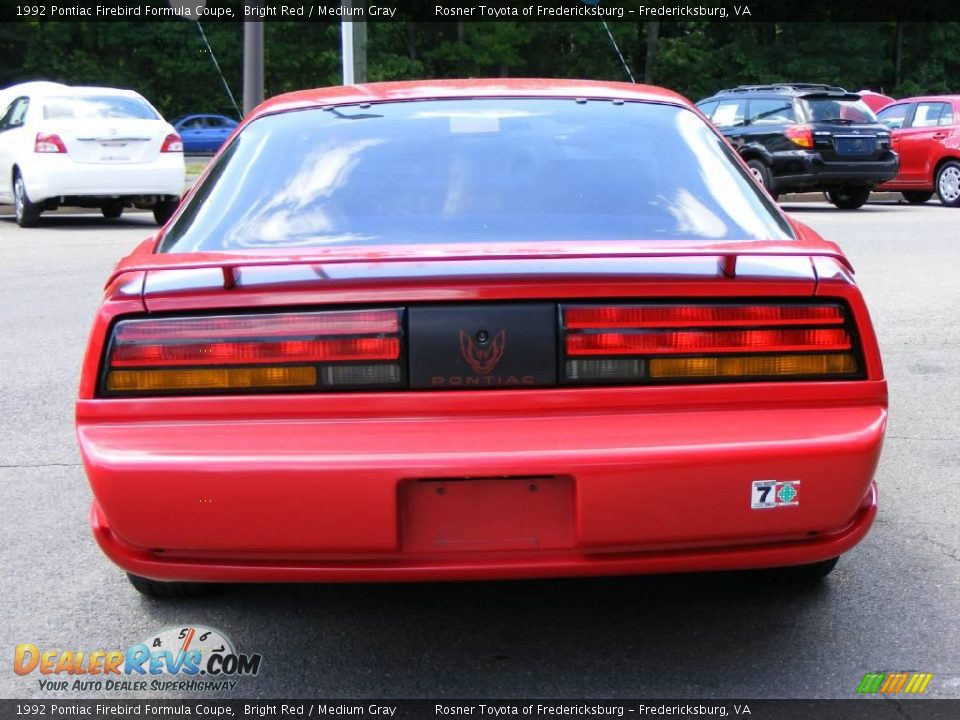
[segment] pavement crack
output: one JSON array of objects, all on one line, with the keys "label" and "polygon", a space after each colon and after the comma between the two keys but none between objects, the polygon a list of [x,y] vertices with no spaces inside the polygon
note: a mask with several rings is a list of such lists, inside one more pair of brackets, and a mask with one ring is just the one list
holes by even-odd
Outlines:
[{"label": "pavement crack", "polygon": [[82,463],[24,463],[20,464],[0,464],[0,469],[26,469],[33,468],[56,467],[82,467]]},{"label": "pavement crack", "polygon": [[951,546],[928,537],[925,535],[907,535],[906,537],[924,542],[937,548],[945,555],[956,561],[960,562],[960,550],[956,549]]},{"label": "pavement crack", "polygon": [[923,441],[946,442],[960,443],[960,438],[938,437],[928,437],[903,435],[887,434],[886,439],[896,439],[914,441]]}]

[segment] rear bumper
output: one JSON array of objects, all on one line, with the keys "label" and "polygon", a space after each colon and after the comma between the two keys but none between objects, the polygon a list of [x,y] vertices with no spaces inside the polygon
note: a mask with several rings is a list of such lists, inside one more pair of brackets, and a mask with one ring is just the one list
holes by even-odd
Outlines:
[{"label": "rear bumper", "polygon": [[545,552],[537,554],[508,554],[451,558],[406,558],[365,561],[359,560],[317,561],[289,559],[281,561],[213,558],[166,559],[148,551],[125,544],[112,532],[102,511],[95,502],[91,510],[91,524],[94,536],[102,551],[117,565],[136,575],[160,580],[212,582],[389,582],[495,580],[652,574],[769,568],[817,562],[842,555],[859,543],[870,529],[877,512],[877,487],[873,484],[858,511],[843,529],[813,539],[691,549],[606,553]]},{"label": "rear bumper", "polygon": [[80,197],[97,197],[161,195],[180,197],[185,189],[185,167],[182,154],[172,153],[163,153],[154,161],[143,163],[104,164],[75,162],[67,156],[52,155],[33,160],[22,170],[28,196],[33,203],[65,196]]},{"label": "rear bumper", "polygon": [[825,162],[818,153],[811,153],[804,151],[790,151],[772,154],[772,167],[777,191],[788,192],[792,190],[823,189],[845,185],[873,186],[892,179],[896,176],[899,166],[899,158],[894,152],[888,153],[888,157],[881,161]]},{"label": "rear bumper", "polygon": [[[762,403],[718,410],[706,397],[701,408],[629,408],[630,390],[620,392],[622,407],[599,410],[539,407],[536,411],[409,413],[389,416],[275,417],[270,421],[233,417],[137,419],[135,414],[108,419],[94,409],[117,401],[80,401],[77,433],[94,496],[93,531],[104,552],[125,570],[155,579],[245,582],[449,580],[647,573],[751,568],[817,562],[847,551],[865,535],[877,510],[873,479],[887,417],[883,401],[813,406],[804,400],[784,408]],[[767,509],[751,508],[752,482],[758,480],[800,481],[798,504]],[[554,489],[526,500],[510,491],[524,489],[532,479]],[[454,503],[464,478],[475,478],[467,505]],[[529,518],[530,528],[509,527],[513,515]],[[445,496],[427,491],[446,482],[451,491]]]}]

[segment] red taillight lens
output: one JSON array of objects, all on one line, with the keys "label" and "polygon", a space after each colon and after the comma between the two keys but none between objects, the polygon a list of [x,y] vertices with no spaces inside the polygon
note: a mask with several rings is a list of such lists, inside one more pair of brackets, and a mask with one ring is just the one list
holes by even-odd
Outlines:
[{"label": "red taillight lens", "polygon": [[798,146],[809,149],[814,147],[814,141],[813,132],[811,126],[803,124],[793,125],[787,127],[784,132],[785,136]]},{"label": "red taillight lens", "polygon": [[171,133],[166,136],[161,147],[160,152],[165,153],[183,153],[183,145],[182,140],[179,135],[175,133]]},{"label": "red taillight lens", "polygon": [[739,352],[757,351],[850,350],[850,339],[844,329],[791,329],[720,331],[685,331],[675,332],[665,331],[630,333],[569,334],[566,339],[566,350],[568,355],[613,355]]},{"label": "red taillight lens", "polygon": [[231,339],[255,337],[270,338],[301,336],[395,334],[400,330],[399,312],[395,309],[387,310],[368,310],[281,314],[152,319],[124,322],[117,325],[114,335],[118,341],[140,342],[159,340],[179,341],[214,338]]},{"label": "red taillight lens", "polygon": [[114,327],[103,387],[108,394],[296,389],[310,390],[339,387],[393,387],[403,382],[400,309],[123,320]]},{"label": "red taillight lens", "polygon": [[845,320],[842,310],[835,305],[805,306],[746,305],[716,305],[664,306],[648,305],[643,306],[576,307],[570,305],[564,309],[565,326],[569,329],[652,328],[735,326],[808,325],[842,324]]},{"label": "red taillight lens", "polygon": [[652,381],[672,379],[726,379],[809,375],[842,376],[858,372],[853,340],[844,308],[837,304],[749,304],[731,304],[562,306],[563,334],[566,381],[574,383]]},{"label": "red taillight lens", "polygon": [[34,153],[67,153],[67,150],[62,140],[57,134],[47,133],[37,133],[35,141]]},{"label": "red taillight lens", "polygon": [[275,342],[254,341],[250,342],[216,342],[169,345],[160,344],[119,346],[115,350],[111,360],[113,367],[135,367],[143,365],[212,365],[295,362],[324,362],[354,360],[393,360],[399,356],[399,338],[335,338],[314,340],[291,340]]}]

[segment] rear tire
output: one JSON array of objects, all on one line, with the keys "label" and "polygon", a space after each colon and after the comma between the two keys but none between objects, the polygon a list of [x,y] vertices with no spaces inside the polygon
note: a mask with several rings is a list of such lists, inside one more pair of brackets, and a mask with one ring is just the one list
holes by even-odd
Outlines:
[{"label": "rear tire", "polygon": [[810,564],[775,568],[769,571],[774,580],[783,584],[800,585],[816,585],[826,578],[834,569],[839,561],[839,556],[823,561]]},{"label": "rear tire", "polygon": [[22,228],[36,227],[43,207],[40,204],[31,202],[27,194],[24,181],[18,170],[14,175],[13,186],[15,217],[17,224]]},{"label": "rear tire", "polygon": [[871,191],[869,187],[846,187],[835,190],[826,191],[827,197],[830,202],[835,205],[838,209],[849,210],[857,209],[863,206],[869,198]]},{"label": "rear tire", "polygon": [[937,194],[942,204],[948,207],[960,207],[960,162],[952,160],[947,162],[939,169],[936,179],[936,184]]},{"label": "rear tire", "polygon": [[178,599],[201,596],[214,592],[220,586],[210,583],[170,582],[158,581],[127,573],[128,580],[137,591],[147,597],[158,599]]},{"label": "rear tire", "polygon": [[930,200],[933,196],[934,192],[920,191],[903,191],[901,194],[908,203],[916,205],[923,204]]},{"label": "rear tire", "polygon": [[124,206],[120,203],[113,203],[109,204],[106,204],[101,207],[101,211],[104,218],[111,219],[117,219],[123,214]]},{"label": "rear tire", "polygon": [[153,207],[153,213],[155,221],[158,225],[165,225],[168,220],[172,217],[178,205],[177,200],[166,200],[160,201]]},{"label": "rear tire", "polygon": [[775,200],[777,196],[775,189],[775,183],[770,168],[762,161],[758,159],[752,159],[746,162],[751,173]]}]

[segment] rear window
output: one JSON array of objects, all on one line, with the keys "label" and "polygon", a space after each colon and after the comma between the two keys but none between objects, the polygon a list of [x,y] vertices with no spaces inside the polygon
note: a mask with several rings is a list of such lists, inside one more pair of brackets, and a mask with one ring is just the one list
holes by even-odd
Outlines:
[{"label": "rear window", "polygon": [[44,101],[43,112],[44,119],[99,119],[103,118],[118,119],[158,119],[158,114],[143,100],[137,97],[85,95],[87,96],[58,97],[48,98]]},{"label": "rear window", "polygon": [[[922,102],[918,104],[912,121],[910,127],[917,128],[934,127],[940,125],[949,125],[952,121],[952,115],[950,105],[946,103],[938,102]],[[943,122],[942,119],[945,113],[948,117],[948,122]]]},{"label": "rear window", "polygon": [[689,109],[650,103],[524,99],[479,99],[401,102],[284,112],[254,120],[225,150],[162,241],[161,252],[220,251],[299,246],[518,241],[684,239],[747,240],[792,238],[787,222],[741,168],[726,143]]},{"label": "rear window", "polygon": [[877,123],[877,118],[873,111],[860,99],[849,98],[807,97],[800,101],[805,105],[807,117],[813,122],[864,123]]}]

